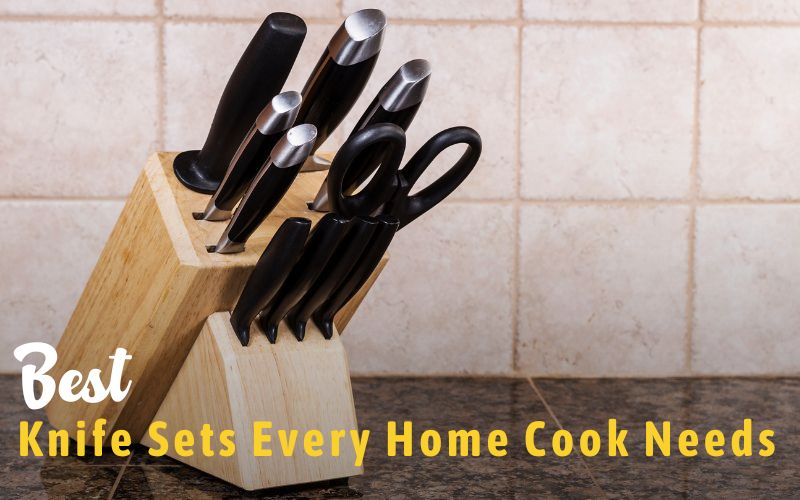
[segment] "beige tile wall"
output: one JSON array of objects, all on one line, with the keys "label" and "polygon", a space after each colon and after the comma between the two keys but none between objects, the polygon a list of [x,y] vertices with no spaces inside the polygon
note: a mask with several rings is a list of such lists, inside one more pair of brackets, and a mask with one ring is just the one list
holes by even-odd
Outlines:
[{"label": "beige tile wall", "polygon": [[[408,140],[413,148],[443,127],[467,123],[482,132],[486,151],[473,177],[446,202],[397,236],[390,265],[345,335],[354,373],[534,374],[541,376],[642,376],[800,373],[800,4],[797,0],[427,0],[152,0],[0,0],[0,206],[4,244],[0,270],[0,371],[17,371],[11,349],[26,340],[56,341],[141,165],[151,150],[196,148],[202,143],[220,93],[238,57],[266,12],[286,9],[306,17],[310,33],[286,88],[299,88],[343,15],[368,5],[385,9],[391,21],[383,54],[364,95],[329,146],[335,149],[372,96],[399,64],[416,57],[428,58],[435,67],[431,90]],[[448,154],[435,164],[429,177],[447,166]]]}]

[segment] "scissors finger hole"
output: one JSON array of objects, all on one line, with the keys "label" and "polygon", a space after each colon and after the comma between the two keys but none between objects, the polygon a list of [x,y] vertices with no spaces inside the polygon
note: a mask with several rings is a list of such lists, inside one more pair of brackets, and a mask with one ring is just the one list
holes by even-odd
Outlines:
[{"label": "scissors finger hole", "polygon": [[466,144],[460,143],[451,146],[445,149],[433,159],[430,165],[424,171],[418,180],[414,184],[409,193],[411,197],[440,178],[458,161],[465,152],[467,148]]}]

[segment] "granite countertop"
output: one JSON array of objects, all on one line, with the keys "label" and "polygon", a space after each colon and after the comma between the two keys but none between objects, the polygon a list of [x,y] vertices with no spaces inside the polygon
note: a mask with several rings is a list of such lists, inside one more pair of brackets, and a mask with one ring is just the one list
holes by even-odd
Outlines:
[{"label": "granite countertop", "polygon": [[[249,493],[167,458],[152,458],[139,446],[129,458],[18,457],[18,421],[44,419],[43,413],[30,411],[23,404],[17,376],[0,376],[3,497],[148,498],[292,497],[297,498],[395,497],[448,498],[522,498],[546,496],[597,497],[786,497],[800,495],[800,379],[613,379],[541,380],[497,378],[357,378],[352,381],[360,425],[372,431],[365,461],[365,474],[346,481]],[[647,458],[644,454],[644,422],[670,420],[675,429],[691,428],[703,432],[716,427],[728,436],[742,425],[743,418],[753,418],[755,430],[767,427],[775,431],[776,450],[772,457],[710,457],[702,453],[696,457]],[[508,455],[500,458],[483,453],[481,457],[451,458],[445,453],[433,458],[422,457],[417,448],[413,457],[386,457],[386,421],[413,420],[416,434],[425,429],[452,429],[505,430],[509,437]],[[531,457],[524,448],[524,428],[533,420],[545,421],[545,430],[538,434],[546,444],[559,425],[573,432],[576,441],[582,429],[597,428],[603,436],[609,417],[631,431],[626,443],[630,456],[625,458],[603,456]]]}]

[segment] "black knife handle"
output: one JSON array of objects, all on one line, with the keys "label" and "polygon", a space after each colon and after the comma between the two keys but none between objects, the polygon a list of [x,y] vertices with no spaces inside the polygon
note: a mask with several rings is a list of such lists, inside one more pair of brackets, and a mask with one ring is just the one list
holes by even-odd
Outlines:
[{"label": "black knife handle", "polygon": [[[332,211],[348,217],[372,214],[393,196],[397,188],[397,174],[404,153],[406,140],[404,131],[397,125],[385,123],[378,123],[369,126],[353,134],[341,147],[332,161],[327,180],[328,198]],[[351,167],[359,156],[368,152],[373,147],[380,147],[385,149],[384,158],[371,181],[359,192],[350,196],[344,195],[343,184]]]},{"label": "black knife handle", "polygon": [[345,66],[337,64],[326,49],[325,54],[321,57],[302,92],[303,101],[296,123],[309,123],[317,126],[318,134],[312,155],[341,122],[353,106],[363,90],[373,70],[378,58],[378,54],[356,64]]},{"label": "black knife handle", "polygon": [[344,238],[349,227],[349,220],[335,214],[326,214],[316,225],[312,231],[299,259],[274,298],[263,310],[258,322],[272,344],[276,341],[279,324],[290,310],[298,302],[321,273],[340,241]]},{"label": "black knife handle", "polygon": [[299,173],[302,163],[287,167],[281,168],[273,163],[267,166],[264,172],[253,182],[248,190],[247,197],[242,202],[231,222],[227,232],[228,239],[235,243],[245,243],[250,236],[279,203]]},{"label": "black knife handle", "polygon": [[[393,197],[392,202],[383,207],[384,213],[390,213],[398,217],[401,229],[447,197],[467,178],[479,160],[482,149],[481,136],[471,127],[460,126],[446,129],[431,137],[412,157],[399,173],[400,189],[398,195]],[[413,195],[409,194],[414,185],[428,167],[442,151],[456,144],[466,144],[467,148],[458,161],[436,180]]]},{"label": "black knife handle", "polygon": [[371,217],[357,217],[351,221],[351,227],[346,236],[338,246],[321,274],[309,289],[302,299],[289,314],[288,324],[299,341],[305,337],[305,328],[308,320],[312,315],[330,296],[357,264],[379,225],[378,221]]},{"label": "black knife handle", "polygon": [[378,222],[378,226],[372,238],[350,274],[337,288],[317,311],[312,316],[314,321],[327,340],[333,336],[334,320],[336,315],[356,294],[368,280],[383,257],[399,227],[399,221],[391,215],[381,215],[376,218]]},{"label": "black knife handle", "polygon": [[254,130],[249,142],[245,145],[239,157],[226,182],[221,185],[214,201],[215,206],[220,210],[232,211],[247,189],[273,148],[284,134],[285,130],[273,134],[263,135]]},{"label": "black knife handle", "polygon": [[307,31],[306,26],[301,18],[292,14],[279,12],[269,15],[262,24],[241,57],[232,74],[219,101],[207,138],[201,150],[185,151],[176,157],[173,165],[176,176],[187,187],[198,192],[210,194],[217,189],[236,150],[259,113],[274,95],[279,93],[287,78],[297,56]]},{"label": "black knife handle", "polygon": [[277,292],[301,254],[311,228],[311,223],[309,219],[297,217],[293,217],[285,220],[279,228],[262,254],[251,273],[231,314],[231,324],[237,337],[243,346],[247,346],[249,342],[251,323],[259,312],[272,298]]}]

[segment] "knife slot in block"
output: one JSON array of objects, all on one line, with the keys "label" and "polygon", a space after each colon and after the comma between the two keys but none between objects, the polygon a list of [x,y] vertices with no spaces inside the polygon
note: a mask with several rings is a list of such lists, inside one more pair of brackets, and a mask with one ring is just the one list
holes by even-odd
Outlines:
[{"label": "knife slot in block", "polygon": [[[307,209],[306,202],[313,198],[325,178],[325,172],[301,173],[276,208],[249,239],[245,251],[237,254],[208,253],[205,245],[216,243],[225,226],[225,222],[197,221],[191,214],[206,207],[209,197],[189,190],[178,181],[173,172],[174,153],[157,153],[150,158],[140,175],[104,248],[57,347],[58,360],[51,374],[59,380],[68,368],[87,373],[95,367],[109,374],[111,367],[109,356],[119,347],[125,348],[133,358],[126,363],[123,377],[133,382],[127,398],[118,403],[110,399],[88,404],[82,400],[69,403],[55,397],[45,409],[52,426],[67,430],[75,439],[78,421],[83,420],[88,428],[99,418],[107,419],[105,445],[115,429],[125,429],[137,441],[141,439],[182,366],[209,315],[232,309],[251,270],[281,223],[288,217],[305,217],[316,223],[323,215]],[[386,256],[372,278],[335,318],[338,331],[344,329],[386,261]]]},{"label": "knife slot in block", "polygon": [[[158,433],[173,444],[177,430],[188,430],[198,437],[203,424],[208,424],[216,435],[222,430],[233,429],[236,451],[232,457],[208,456],[196,449],[191,456],[179,456],[170,445],[168,456],[248,490],[335,479],[361,474],[364,468],[355,465],[356,454],[351,441],[342,439],[338,458],[325,453],[318,457],[310,457],[298,449],[289,457],[283,455],[274,436],[271,443],[272,456],[254,456],[254,422],[271,422],[269,433],[297,430],[300,437],[310,430],[317,430],[327,437],[334,431],[357,430],[347,357],[337,332],[330,341],[323,339],[321,332],[311,325],[304,341],[298,342],[283,322],[276,343],[270,344],[263,332],[254,323],[250,343],[246,348],[241,345],[230,324],[230,312],[220,312],[211,315],[204,325],[153,420],[166,423],[166,428]],[[141,443],[152,448],[161,447],[146,434]]]}]

